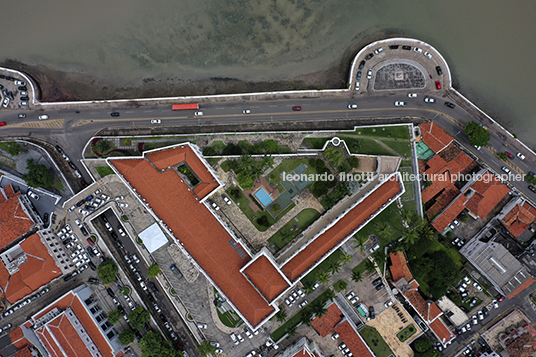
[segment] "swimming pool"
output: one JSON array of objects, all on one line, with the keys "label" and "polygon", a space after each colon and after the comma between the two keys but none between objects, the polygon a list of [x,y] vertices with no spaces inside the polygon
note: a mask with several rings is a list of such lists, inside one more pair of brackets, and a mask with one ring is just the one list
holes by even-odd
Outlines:
[{"label": "swimming pool", "polygon": [[261,203],[264,207],[268,206],[272,201],[272,199],[263,188],[260,188],[255,194],[255,196]]}]

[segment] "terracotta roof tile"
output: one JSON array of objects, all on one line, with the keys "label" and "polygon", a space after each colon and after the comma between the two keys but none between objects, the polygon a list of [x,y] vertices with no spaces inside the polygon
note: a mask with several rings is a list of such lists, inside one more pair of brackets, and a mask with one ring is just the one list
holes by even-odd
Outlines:
[{"label": "terracotta roof tile", "polygon": [[510,294],[508,296],[509,299],[513,298],[515,296],[525,289],[531,285],[536,281],[534,278],[530,277],[514,291]]},{"label": "terracotta roof tile", "polygon": [[89,314],[82,302],[77,298],[75,298],[71,306],[72,309],[75,314],[84,327],[86,331],[91,338],[93,342],[104,356],[113,356],[113,351],[111,347],[99,328]]},{"label": "terracotta roof tile", "polygon": [[266,299],[269,303],[273,300],[286,289],[289,285],[281,274],[267,257],[263,255],[261,255],[243,271],[244,273],[257,288]]},{"label": "terracotta roof tile", "polygon": [[407,264],[406,256],[405,256],[404,252],[397,252],[395,253],[390,253],[390,257],[392,265],[390,267],[391,274],[392,276],[392,280],[395,282],[404,277],[406,281],[410,282],[413,278],[412,274]]},{"label": "terracotta roof tile", "polygon": [[432,222],[432,226],[439,232],[443,232],[447,227],[465,208],[465,204],[466,198],[464,195],[460,195],[452,204]]},{"label": "terracotta roof tile", "polygon": [[[0,249],[3,249],[7,245],[30,230],[34,224],[23,210],[21,204],[18,199],[19,193],[16,194],[0,203]],[[4,197],[0,191],[0,197]]]},{"label": "terracotta roof tile", "polygon": [[36,329],[36,333],[44,344],[47,350],[51,356],[56,357],[64,357],[64,355],[60,347],[56,342],[51,334],[48,329],[47,329],[43,327],[37,330]]},{"label": "terracotta roof tile", "polygon": [[315,317],[311,323],[311,325],[320,336],[324,337],[328,335],[343,318],[343,314],[339,308],[334,302],[328,308],[327,313],[320,317]]},{"label": "terracotta roof tile", "polygon": [[[16,328],[10,331],[9,333],[11,341],[14,344],[18,341],[24,337],[21,327],[16,327]],[[16,346],[19,348],[21,347]]]},{"label": "terracotta roof tile", "polygon": [[281,269],[291,282],[298,278],[312,266],[324,257],[327,253],[341,242],[367,219],[397,194],[401,191],[397,175],[393,177],[396,179],[386,181],[350,211],[330,228],[320,235],[299,253],[282,266]]},{"label": "terracotta roof tile", "polygon": [[428,320],[431,321],[433,320],[442,314],[442,312],[439,308],[435,302],[429,304],[428,316]]},{"label": "terracotta roof tile", "polygon": [[335,331],[339,334],[340,339],[346,344],[350,351],[354,356],[365,357],[374,357],[374,355],[367,346],[362,338],[351,326],[348,321],[343,321],[342,323],[335,327]]},{"label": "terracotta roof tile", "polygon": [[[157,216],[173,231],[175,236],[207,274],[250,323],[255,326],[275,311],[263,298],[240,272],[241,268],[247,264],[251,259],[246,249],[236,242],[204,204],[200,203],[193,192],[189,191],[187,185],[181,181],[180,177],[174,170],[158,171],[149,161],[141,159],[121,159],[110,161],[136,191],[143,197]],[[159,152],[158,163],[169,165],[172,161],[165,161],[165,153],[170,149]],[[236,249],[244,253],[242,258]],[[234,243],[237,248],[233,247],[230,242]]]},{"label": "terracotta roof tile", "polygon": [[78,357],[91,357],[91,354],[71,323],[65,315],[66,314],[62,314],[47,324],[50,331],[67,356]]},{"label": "terracotta roof tile", "polygon": [[437,318],[437,319],[430,323],[429,324],[430,327],[435,334],[438,338],[443,344],[450,340],[454,337],[452,333],[446,326],[443,321],[439,318]]},{"label": "terracotta roof tile", "polygon": [[54,303],[46,307],[35,315],[31,316],[33,320],[36,320],[40,318],[52,310],[57,307],[58,309],[63,310],[64,310],[71,305],[75,297],[75,296],[71,291]]},{"label": "terracotta roof tile", "polygon": [[15,353],[15,357],[33,357],[33,355],[29,347],[25,347],[20,349]]},{"label": "terracotta roof tile", "polygon": [[412,289],[403,294],[404,296],[407,300],[424,320],[426,321],[428,313],[428,305],[421,295],[419,291],[416,289]]},{"label": "terracotta roof tile", "polygon": [[423,141],[430,149],[436,153],[440,151],[452,142],[453,138],[444,131],[440,126],[433,122],[428,123],[419,125]]},{"label": "terracotta roof tile", "polygon": [[509,193],[509,188],[488,171],[486,171],[479,180],[474,183],[470,189],[476,191],[466,204],[466,208],[482,219],[483,218],[492,211],[495,206]]},{"label": "terracotta roof tile", "polygon": [[21,193],[15,193],[14,189],[13,189],[12,185],[7,185],[9,186],[4,187],[4,191],[7,197],[7,199],[11,199],[20,194]]},{"label": "terracotta roof tile", "polygon": [[502,220],[505,226],[514,237],[519,237],[524,231],[528,229],[530,224],[535,221],[536,217],[536,211],[528,202],[524,202],[523,206],[518,204],[511,209],[504,217]]},{"label": "terracotta roof tile", "polygon": [[308,357],[312,357],[312,355],[305,349],[307,348],[304,348],[295,353],[292,357],[299,357],[303,356]]}]

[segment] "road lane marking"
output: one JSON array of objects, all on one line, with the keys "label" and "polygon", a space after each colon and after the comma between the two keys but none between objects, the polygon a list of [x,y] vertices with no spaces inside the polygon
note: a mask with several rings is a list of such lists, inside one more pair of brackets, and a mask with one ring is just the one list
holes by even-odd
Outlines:
[{"label": "road lane marking", "polygon": [[8,127],[12,127],[33,128],[42,128],[63,129],[64,119],[53,119],[51,120],[45,120],[20,123],[8,125]]},{"label": "road lane marking", "polygon": [[[524,170],[523,170],[512,162],[510,161],[503,162],[504,164],[509,167],[517,173],[523,175],[525,174]],[[502,161],[502,160],[499,156],[500,151],[499,151],[493,147],[489,146],[486,146],[486,148],[498,158]]]}]

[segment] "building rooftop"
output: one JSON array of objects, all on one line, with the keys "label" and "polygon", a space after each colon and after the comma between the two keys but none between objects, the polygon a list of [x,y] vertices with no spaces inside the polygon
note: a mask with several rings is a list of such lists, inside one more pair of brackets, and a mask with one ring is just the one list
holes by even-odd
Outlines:
[{"label": "building rooftop", "polygon": [[343,320],[344,316],[337,304],[333,303],[329,305],[327,312],[323,316],[319,317],[315,317],[311,323],[311,325],[320,336],[324,337],[334,330],[335,326]]},{"label": "building rooftop", "polygon": [[339,338],[344,342],[354,356],[365,357],[374,357],[374,355],[357,331],[353,327],[348,321],[344,321],[335,327],[335,332],[339,333]]},{"label": "building rooftop", "polygon": [[443,149],[453,141],[453,138],[449,135],[437,124],[432,121],[431,122],[419,125],[423,141],[431,150],[437,153]]},{"label": "building rooftop", "polygon": [[28,216],[23,209],[18,197],[20,193],[15,193],[11,185],[9,185],[4,188],[0,188],[0,249],[3,249],[7,245],[29,231],[35,223]]},{"label": "building rooftop", "polygon": [[502,221],[505,226],[512,235],[517,238],[531,226],[529,225],[536,220],[536,209],[529,202],[525,201],[515,205],[502,219]]},{"label": "building rooftop", "polygon": [[390,257],[392,265],[390,267],[391,274],[392,276],[392,280],[395,282],[404,277],[406,281],[410,282],[413,278],[412,274],[407,264],[405,253],[400,251],[395,253],[390,253]]},{"label": "building rooftop", "polygon": [[265,255],[261,255],[256,259],[243,270],[244,274],[249,280],[265,298],[268,302],[272,301],[286,289],[290,286],[281,273]]}]

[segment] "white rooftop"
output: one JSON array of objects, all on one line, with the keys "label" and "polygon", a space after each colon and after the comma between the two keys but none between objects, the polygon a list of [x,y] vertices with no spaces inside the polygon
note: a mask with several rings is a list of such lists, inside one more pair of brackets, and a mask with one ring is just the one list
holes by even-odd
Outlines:
[{"label": "white rooftop", "polygon": [[150,253],[152,253],[161,247],[167,244],[168,240],[163,232],[157,223],[154,223],[139,234],[139,238],[142,238],[143,243]]}]

